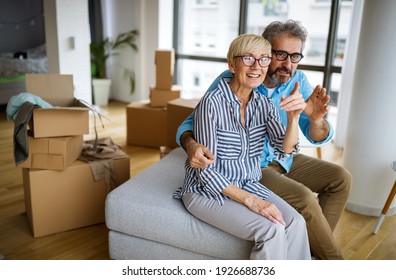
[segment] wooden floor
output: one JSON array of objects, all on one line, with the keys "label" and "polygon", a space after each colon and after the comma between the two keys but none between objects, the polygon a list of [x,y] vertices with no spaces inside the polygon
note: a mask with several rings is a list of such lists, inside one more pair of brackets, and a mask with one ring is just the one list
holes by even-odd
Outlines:
[{"label": "wooden floor", "polygon": [[[6,122],[5,108],[2,108],[0,118],[0,260],[2,255],[7,259],[26,260],[82,260],[86,259],[95,260],[109,260],[107,237],[108,231],[104,224],[96,225],[38,238],[33,238],[26,216],[24,202],[21,168],[15,167],[13,155],[13,122]],[[362,216],[348,211],[344,211],[342,218],[334,234],[346,259],[353,260],[367,259],[371,260],[396,259],[396,215],[386,218],[378,234],[373,236],[371,233],[376,221],[375,217]],[[97,125],[100,138],[109,136],[130,155],[130,171],[131,177],[159,160],[160,156],[159,149],[133,146],[126,145],[126,122],[125,109],[126,103],[112,102],[102,111],[110,120],[104,120],[104,129]],[[342,165],[342,150],[338,149],[332,145],[322,147],[322,158]],[[316,157],[315,149],[303,149],[302,152]],[[93,138],[94,133],[91,126],[91,133],[86,138]]]}]

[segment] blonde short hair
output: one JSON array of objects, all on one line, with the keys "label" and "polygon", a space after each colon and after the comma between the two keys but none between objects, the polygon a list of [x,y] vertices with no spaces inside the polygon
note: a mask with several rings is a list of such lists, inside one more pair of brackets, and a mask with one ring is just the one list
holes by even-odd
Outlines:
[{"label": "blonde short hair", "polygon": [[236,56],[240,56],[253,51],[258,50],[262,50],[266,55],[271,56],[271,46],[269,42],[261,36],[253,34],[241,34],[232,41],[229,48],[227,55],[227,61],[233,63]]}]

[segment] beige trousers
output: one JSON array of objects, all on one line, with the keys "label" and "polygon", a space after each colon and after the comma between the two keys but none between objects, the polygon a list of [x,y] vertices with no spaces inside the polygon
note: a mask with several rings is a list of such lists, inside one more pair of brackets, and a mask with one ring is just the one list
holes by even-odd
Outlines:
[{"label": "beige trousers", "polygon": [[290,172],[286,174],[284,169],[277,162],[272,162],[268,168],[263,168],[262,171],[263,176],[260,182],[294,207],[304,217],[306,221],[310,247],[313,255],[318,259],[344,259],[333,236],[333,232],[345,207],[350,191],[352,182],[352,178],[349,172],[345,169],[338,165],[301,154],[297,154],[294,158]]},{"label": "beige trousers", "polygon": [[214,199],[208,199],[199,194],[193,193],[185,193],[182,199],[187,210],[196,217],[222,230],[242,239],[256,242],[249,258],[253,260],[310,260],[311,257],[305,220],[297,211],[275,194],[271,194],[266,200],[276,205],[278,209],[282,212],[286,225],[275,224],[262,216],[251,211],[244,205],[231,199],[225,200],[222,206]]}]

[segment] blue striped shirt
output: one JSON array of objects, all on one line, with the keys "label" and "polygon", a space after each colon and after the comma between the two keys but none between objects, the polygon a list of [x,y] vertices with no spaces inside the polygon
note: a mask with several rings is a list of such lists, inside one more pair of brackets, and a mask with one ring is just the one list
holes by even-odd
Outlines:
[{"label": "blue striped shirt", "polygon": [[[234,185],[251,193],[263,199],[267,199],[272,192],[258,182],[262,175],[260,163],[265,137],[267,136],[274,150],[274,154],[280,159],[287,157],[283,150],[282,144],[285,132],[285,128],[281,121],[278,111],[271,100],[257,92],[253,91],[245,111],[245,124],[241,124],[241,104],[228,85],[230,79],[224,78],[220,82],[215,90],[204,95],[194,111],[194,119],[193,130],[196,141],[205,146],[215,155],[216,161],[206,168],[198,169],[190,167],[187,159],[185,165],[186,172],[184,185],[175,192],[174,197],[179,199],[186,193],[191,192],[198,193],[210,199],[214,199],[222,205],[227,197],[221,193],[228,185]],[[298,145],[293,153],[298,152]]]},{"label": "blue striped shirt", "polygon": [[[281,96],[289,96],[296,82],[299,82],[300,87],[299,90],[305,100],[307,100],[311,94],[313,89],[302,71],[297,69],[294,74],[288,82],[284,84],[278,84],[270,98],[278,109],[283,123],[287,126],[287,115],[285,111],[280,109]],[[281,161],[276,159],[273,152],[273,148],[265,141],[262,154],[261,163],[261,167],[263,168],[267,167],[269,163],[275,160],[284,168],[286,172],[289,172],[293,161],[293,157],[288,157]],[[309,135],[310,120],[306,114],[302,111],[299,121],[299,125],[302,132],[311,143],[318,144],[325,143],[331,140],[334,135],[334,129],[328,119],[325,119],[327,122],[330,129],[329,134],[325,140],[316,142],[311,139]],[[176,134],[176,141],[181,147],[180,138],[183,133],[187,131],[192,131],[193,123],[193,114],[190,114],[184,122],[179,127]],[[207,91],[212,91],[217,88],[219,81],[223,78],[231,78],[232,74],[230,70],[226,70],[219,76],[215,80],[209,87]],[[256,89],[263,95],[268,96],[268,89],[262,84]]]}]

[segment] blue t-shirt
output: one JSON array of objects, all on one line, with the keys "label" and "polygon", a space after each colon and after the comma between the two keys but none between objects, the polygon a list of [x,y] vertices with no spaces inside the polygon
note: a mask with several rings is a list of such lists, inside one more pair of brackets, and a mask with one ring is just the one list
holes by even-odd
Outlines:
[{"label": "blue t-shirt", "polygon": [[[285,84],[278,84],[275,88],[270,98],[278,109],[281,118],[284,125],[287,126],[287,113],[280,109],[281,96],[289,96],[294,87],[296,82],[299,82],[300,87],[299,91],[303,96],[304,100],[307,100],[312,93],[313,89],[303,72],[297,69],[290,81]],[[274,154],[274,149],[269,144],[266,137],[261,158],[261,167],[267,167],[270,161],[277,161],[288,173],[292,165],[293,157],[289,157],[283,160],[278,160]],[[316,142],[311,139],[308,132],[310,121],[306,114],[302,113],[299,120],[299,125],[302,132],[311,143],[316,144],[321,144],[330,141],[334,134],[334,130],[331,124],[327,121],[330,129],[328,137],[322,141]],[[176,141],[181,147],[180,138],[183,133],[187,131],[193,131],[193,112],[179,127],[176,134]],[[228,69],[218,76],[210,86],[207,91],[213,91],[218,85],[220,80],[225,77],[232,77],[232,74]],[[268,89],[262,84],[257,89],[262,95],[268,96]]]}]

